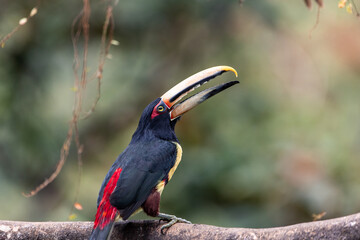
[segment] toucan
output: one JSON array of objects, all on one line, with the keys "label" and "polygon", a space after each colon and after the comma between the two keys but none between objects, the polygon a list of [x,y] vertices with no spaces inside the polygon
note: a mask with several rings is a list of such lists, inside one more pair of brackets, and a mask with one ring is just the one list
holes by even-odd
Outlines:
[{"label": "toucan", "polygon": [[90,239],[104,240],[109,239],[115,220],[119,219],[126,220],[132,215],[142,210],[149,216],[160,218],[169,221],[161,227],[161,232],[177,222],[191,223],[184,219],[171,215],[160,213],[160,198],[165,186],[171,179],[181,160],[182,154],[182,149],[173,129],[182,115],[207,99],[228,88],[240,82],[232,81],[215,86],[202,91],[180,102],[183,97],[196,88],[225,72],[231,71],[237,76],[236,70],[228,66],[216,66],[202,71],[180,82],[160,97],[151,102],[143,111],[137,128],[128,146],[118,157],[109,170],[101,186],[97,201],[97,211]]}]

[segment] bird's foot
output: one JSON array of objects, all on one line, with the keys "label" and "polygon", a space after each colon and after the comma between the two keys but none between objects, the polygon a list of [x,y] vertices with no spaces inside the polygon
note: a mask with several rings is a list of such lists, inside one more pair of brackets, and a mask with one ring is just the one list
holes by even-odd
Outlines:
[{"label": "bird's foot", "polygon": [[191,222],[185,219],[180,218],[175,216],[176,215],[172,215],[161,213],[159,213],[157,217],[158,217],[162,218],[159,220],[163,220],[170,221],[162,226],[161,227],[161,233],[164,234],[164,230],[169,228],[176,223],[179,222],[191,224]]}]

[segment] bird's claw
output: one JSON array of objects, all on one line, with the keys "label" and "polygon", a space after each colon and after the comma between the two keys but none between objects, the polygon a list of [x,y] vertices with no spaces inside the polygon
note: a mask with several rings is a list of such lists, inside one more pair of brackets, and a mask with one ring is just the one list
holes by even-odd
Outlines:
[{"label": "bird's claw", "polygon": [[160,221],[164,221],[169,222],[169,219],[164,218],[160,218],[159,220],[159,224],[162,222]]},{"label": "bird's claw", "polygon": [[161,217],[160,221],[163,220],[169,221],[169,222],[163,225],[160,229],[162,234],[166,234],[164,232],[164,230],[169,228],[173,225],[178,222],[184,223],[191,224],[191,222],[185,219],[174,216],[176,215],[171,215],[160,213],[159,213],[158,217]]}]

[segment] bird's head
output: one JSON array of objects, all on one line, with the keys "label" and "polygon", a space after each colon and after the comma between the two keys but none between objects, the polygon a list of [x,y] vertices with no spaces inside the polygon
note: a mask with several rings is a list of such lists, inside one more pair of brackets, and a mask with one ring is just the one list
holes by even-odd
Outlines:
[{"label": "bird's head", "polygon": [[236,81],[233,81],[221,84],[204,90],[180,102],[181,99],[196,88],[206,83],[217,76],[225,72],[230,71],[234,73],[237,77],[237,71],[231,67],[225,66],[217,66],[202,71],[189,77],[176,85],[160,97],[155,100],[146,107],[141,116],[138,127],[133,136],[133,141],[146,136],[154,136],[166,140],[177,141],[174,131],[174,127],[177,121],[182,115],[206,100],[207,99],[228,88],[240,82]]}]

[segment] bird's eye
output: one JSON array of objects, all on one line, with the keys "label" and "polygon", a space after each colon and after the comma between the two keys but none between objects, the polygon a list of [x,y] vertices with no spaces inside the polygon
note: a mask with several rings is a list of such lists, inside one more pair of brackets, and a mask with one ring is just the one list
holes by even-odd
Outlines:
[{"label": "bird's eye", "polygon": [[157,108],[157,109],[158,112],[162,112],[166,109],[162,106],[160,104]]}]

